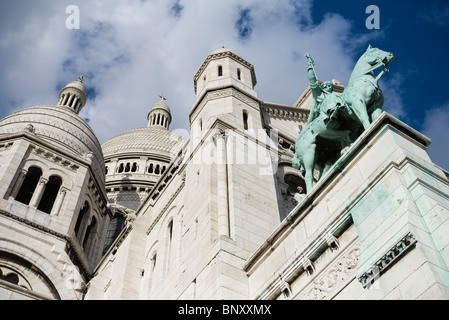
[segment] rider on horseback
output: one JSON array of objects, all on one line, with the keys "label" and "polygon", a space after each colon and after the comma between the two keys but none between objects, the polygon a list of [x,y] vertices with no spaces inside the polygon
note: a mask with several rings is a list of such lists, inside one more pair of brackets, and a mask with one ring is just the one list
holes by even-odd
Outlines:
[{"label": "rider on horseback", "polygon": [[308,60],[308,76],[310,88],[311,88],[313,97],[311,107],[310,115],[308,121],[310,123],[321,114],[322,114],[324,122],[329,129],[340,129],[337,127],[331,125],[336,123],[330,121],[337,117],[339,112],[344,111],[349,112],[350,110],[340,97],[332,93],[335,85],[330,81],[323,82],[320,87],[314,68],[314,62],[310,55],[306,53],[306,57]]}]

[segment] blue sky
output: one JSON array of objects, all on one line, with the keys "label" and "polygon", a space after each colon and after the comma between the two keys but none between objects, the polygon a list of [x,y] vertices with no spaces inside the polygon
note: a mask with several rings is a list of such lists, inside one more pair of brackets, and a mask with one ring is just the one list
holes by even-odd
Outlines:
[{"label": "blue sky", "polygon": [[[292,105],[307,87],[305,53],[310,53],[315,60],[318,77],[323,80],[336,79],[346,85],[355,62],[369,44],[394,53],[396,57],[380,84],[385,96],[384,109],[409,125],[427,135],[433,142],[428,151],[435,163],[449,171],[448,131],[449,123],[449,90],[444,82],[448,78],[449,36],[449,2],[441,0],[415,1],[392,1],[229,0],[0,0],[0,118],[20,109],[37,105],[56,105],[59,89],[83,73],[89,101],[80,114],[90,123],[101,143],[128,129],[146,126],[146,117],[151,106],[159,100],[159,95],[164,93],[173,115],[171,129],[186,136],[189,130],[188,115],[194,99],[193,76],[209,53],[223,46],[233,49],[254,65],[258,82],[256,90],[263,101]],[[80,29],[66,29],[66,7],[70,5],[77,5],[80,10]],[[369,15],[365,11],[370,4],[379,7],[380,29],[367,29],[365,22]]]}]

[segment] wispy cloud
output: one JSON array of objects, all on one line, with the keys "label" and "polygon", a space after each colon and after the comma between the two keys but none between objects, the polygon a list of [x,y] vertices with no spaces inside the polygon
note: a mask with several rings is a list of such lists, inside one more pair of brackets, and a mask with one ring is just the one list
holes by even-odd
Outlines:
[{"label": "wispy cloud", "polygon": [[125,130],[145,126],[147,113],[161,93],[165,94],[173,115],[172,129],[189,129],[188,116],[194,99],[193,76],[208,54],[222,46],[235,50],[255,66],[258,82],[256,89],[262,100],[292,105],[307,86],[305,53],[311,53],[315,60],[318,76],[323,80],[337,79],[345,84],[354,65],[354,53],[350,43],[363,43],[374,36],[353,35],[351,22],[337,14],[327,15],[318,23],[313,22],[311,12],[311,1],[301,0],[245,0],[210,1],[206,0],[146,1],[130,0],[86,1],[79,4],[81,18],[80,29],[69,30],[65,28],[66,8],[73,1],[61,0],[36,3],[8,1],[9,16],[2,10],[0,25],[3,33],[0,43],[2,56],[0,80],[1,90],[2,117],[15,110],[39,104],[55,104],[60,88],[83,73],[89,94],[88,103],[80,115],[87,119],[102,142]]},{"label": "wispy cloud", "polygon": [[448,170],[449,166],[449,159],[447,151],[447,147],[449,138],[449,102],[444,105],[429,109],[426,114],[422,127],[422,133],[432,139],[432,143],[428,149],[428,152],[433,162],[445,169]]}]

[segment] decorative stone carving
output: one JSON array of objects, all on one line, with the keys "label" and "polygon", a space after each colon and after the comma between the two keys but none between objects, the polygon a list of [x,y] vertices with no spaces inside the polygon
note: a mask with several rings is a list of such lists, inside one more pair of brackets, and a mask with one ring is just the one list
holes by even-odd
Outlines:
[{"label": "decorative stone carving", "polygon": [[359,282],[365,287],[369,288],[369,287],[384,272],[396,262],[400,259],[399,258],[415,245],[417,241],[412,233],[407,233],[401,240],[388,251],[379,259],[365,272],[358,278]]},{"label": "decorative stone carving", "polygon": [[25,128],[24,131],[34,134],[35,132],[35,128],[32,124],[28,124]]},{"label": "decorative stone carving", "polygon": [[355,275],[358,259],[359,246],[357,246],[345,253],[329,268],[325,272],[321,274],[313,281],[311,286],[305,290],[305,294],[300,297],[302,299],[311,299],[315,300],[328,298],[335,291],[345,282]]}]

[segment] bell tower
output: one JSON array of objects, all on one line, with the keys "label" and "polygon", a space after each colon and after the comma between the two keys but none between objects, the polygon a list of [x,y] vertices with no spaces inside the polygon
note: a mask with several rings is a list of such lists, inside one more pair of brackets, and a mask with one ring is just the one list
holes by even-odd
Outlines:
[{"label": "bell tower", "polygon": [[[205,264],[197,266],[198,270],[191,270],[192,274],[199,274],[194,284],[196,294],[195,299],[209,298],[222,299],[227,297],[240,298],[245,296],[247,291],[247,277],[238,265],[246,260],[265,240],[280,223],[272,159],[273,153],[277,154],[276,148],[272,148],[271,140],[263,124],[261,113],[261,103],[254,88],[257,83],[253,65],[231,50],[223,47],[209,54],[194,77],[196,97],[190,115],[191,132],[189,161],[186,165],[185,184],[193,187],[186,189],[186,197],[184,222],[188,230],[202,230],[202,242],[191,247],[196,249],[189,255],[212,256],[212,260],[204,260]],[[206,271],[219,275],[213,286],[201,280],[206,277]],[[227,279],[233,278],[232,285]]]},{"label": "bell tower", "polygon": [[58,101],[57,106],[67,106],[71,108],[75,113],[79,114],[79,113],[86,103],[86,90],[83,84],[84,76],[80,75],[77,81],[71,82],[64,87],[60,92]]},{"label": "bell tower", "polygon": [[194,77],[194,82],[195,92],[198,98],[207,91],[214,90],[226,87],[233,86],[244,92],[245,92],[252,96],[257,97],[257,94],[254,88],[257,83],[256,77],[253,65],[244,59],[234,51],[223,47],[208,55],[208,56]]},{"label": "bell tower", "polygon": [[147,117],[148,123],[148,127],[156,127],[163,128],[168,130],[172,119],[170,110],[169,106],[165,103],[166,97],[162,94],[159,96],[161,100],[154,104],[151,109]]},{"label": "bell tower", "polygon": [[254,66],[243,58],[236,52],[227,48],[223,47],[209,54],[194,77],[194,88],[196,95],[196,99],[189,115],[193,148],[201,140],[206,132],[213,127],[217,120],[225,122],[230,126],[243,131],[248,134],[252,134],[263,127],[260,108],[260,101],[254,88],[257,83]]}]

